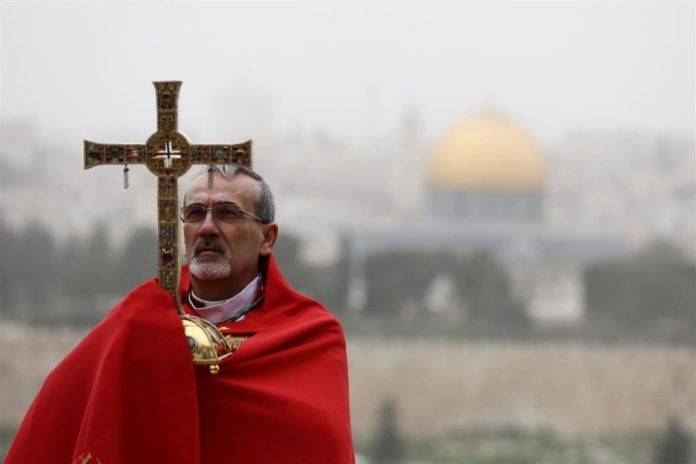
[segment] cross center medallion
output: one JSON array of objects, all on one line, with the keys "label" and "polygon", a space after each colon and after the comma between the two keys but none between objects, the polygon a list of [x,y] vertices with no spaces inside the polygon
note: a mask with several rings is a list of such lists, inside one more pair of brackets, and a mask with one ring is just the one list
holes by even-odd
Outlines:
[{"label": "cross center medallion", "polygon": [[157,150],[158,155],[153,158],[158,159],[164,159],[164,168],[172,168],[172,159],[181,159],[181,151],[174,149],[172,145],[172,141],[168,140],[165,145],[165,150]]}]

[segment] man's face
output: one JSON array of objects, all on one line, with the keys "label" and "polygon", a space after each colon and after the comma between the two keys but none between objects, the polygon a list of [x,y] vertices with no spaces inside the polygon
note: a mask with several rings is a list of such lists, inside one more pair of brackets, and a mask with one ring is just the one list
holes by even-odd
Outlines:
[{"label": "man's face", "polygon": [[[230,223],[213,219],[212,212],[208,211],[204,220],[196,223],[184,223],[183,227],[186,250],[186,257],[192,277],[202,280],[228,280],[231,286],[237,286],[247,282],[256,275],[259,255],[265,254],[264,239],[264,226],[247,215]],[[219,175],[215,175],[212,188],[208,188],[208,175],[202,175],[193,181],[186,195],[186,205],[199,204],[210,207],[217,203],[230,202],[237,204],[242,209],[255,214],[255,200],[259,197],[261,189],[259,182],[244,174],[236,174],[229,180]]]}]

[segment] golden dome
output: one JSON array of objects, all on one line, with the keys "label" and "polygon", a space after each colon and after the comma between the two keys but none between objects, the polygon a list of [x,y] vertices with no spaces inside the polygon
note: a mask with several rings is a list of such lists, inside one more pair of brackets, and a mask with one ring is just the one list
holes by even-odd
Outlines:
[{"label": "golden dome", "polygon": [[427,171],[428,181],[431,186],[460,189],[513,190],[539,190],[544,187],[546,176],[546,167],[544,159],[533,139],[521,128],[506,118],[492,112],[485,112],[466,118],[460,119],[440,142],[430,159]]}]

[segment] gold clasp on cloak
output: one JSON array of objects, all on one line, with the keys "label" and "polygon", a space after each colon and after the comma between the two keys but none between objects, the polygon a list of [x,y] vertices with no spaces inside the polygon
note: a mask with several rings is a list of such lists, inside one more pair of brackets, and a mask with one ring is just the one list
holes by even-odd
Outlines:
[{"label": "gold clasp on cloak", "polygon": [[193,356],[193,361],[195,365],[202,365],[209,366],[210,373],[214,375],[218,373],[220,369],[219,365],[221,361],[235,352],[248,337],[234,337],[224,336],[214,324],[206,320],[199,317],[188,315],[182,315],[181,318],[187,342]]}]

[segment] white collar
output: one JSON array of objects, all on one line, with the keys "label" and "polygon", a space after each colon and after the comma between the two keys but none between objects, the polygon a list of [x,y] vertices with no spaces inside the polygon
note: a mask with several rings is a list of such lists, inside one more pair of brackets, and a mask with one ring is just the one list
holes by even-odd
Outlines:
[{"label": "white collar", "polygon": [[[193,294],[193,289],[189,294],[189,303],[199,316],[215,324],[221,323],[227,321],[244,312],[252,305],[262,276],[259,274],[243,289],[237,294],[227,300],[213,301],[201,299]],[[244,314],[236,320],[240,321],[244,319]],[[202,303],[203,307],[196,307],[201,305]]]}]

